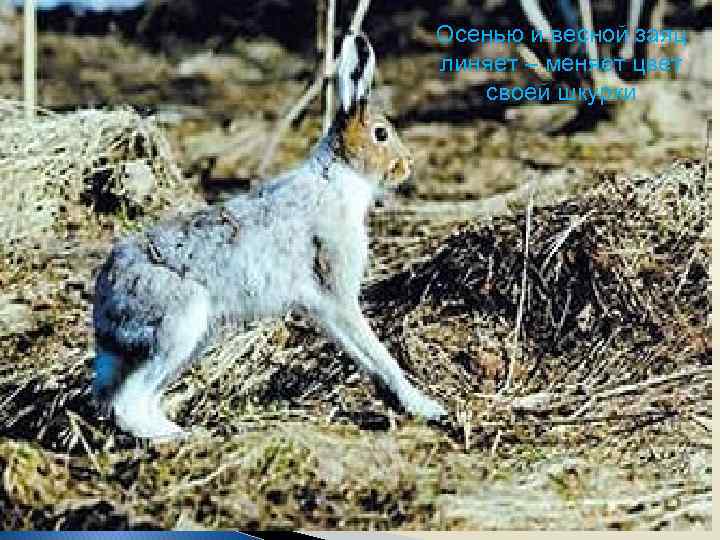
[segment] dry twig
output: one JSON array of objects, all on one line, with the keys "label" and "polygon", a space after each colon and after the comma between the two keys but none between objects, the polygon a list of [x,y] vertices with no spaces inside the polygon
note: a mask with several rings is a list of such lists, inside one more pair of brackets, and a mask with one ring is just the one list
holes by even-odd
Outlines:
[{"label": "dry twig", "polygon": [[[262,176],[265,173],[273,158],[277,148],[285,132],[321,92],[326,79],[334,73],[336,63],[334,60],[332,63],[324,65],[317,75],[314,81],[306,90],[278,123],[275,129],[273,130],[274,134],[270,142],[258,168],[258,174]],[[356,33],[359,31],[370,3],[370,0],[359,0],[352,21],[350,28],[351,32]]]},{"label": "dry twig", "polygon": [[529,256],[529,244],[533,206],[533,189],[529,191],[526,215],[525,245],[523,269],[520,303],[519,303],[514,334],[513,354],[509,364],[507,378],[503,391],[509,391],[511,387],[512,383],[515,362],[518,356],[519,339],[526,295],[527,283],[527,268]]},{"label": "dry twig", "polygon": [[[325,80],[328,81],[332,78],[334,66],[334,50],[335,20],[336,4],[335,0],[328,0],[326,15],[324,58]],[[329,131],[333,116],[334,100],[333,86],[330,84],[325,84],[325,107],[323,125],[323,135]]]}]

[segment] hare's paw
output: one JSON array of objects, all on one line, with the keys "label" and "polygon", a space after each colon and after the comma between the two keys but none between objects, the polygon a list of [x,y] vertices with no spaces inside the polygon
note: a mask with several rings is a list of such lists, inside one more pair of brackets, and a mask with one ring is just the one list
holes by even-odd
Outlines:
[{"label": "hare's paw", "polygon": [[145,438],[157,440],[172,440],[185,438],[188,434],[184,429],[167,418],[160,406],[159,396],[132,395],[127,392],[114,399],[113,407],[118,425],[125,431],[139,438]]},{"label": "hare's paw", "polygon": [[168,441],[188,438],[191,434],[190,432],[185,430],[178,425],[171,421],[162,414],[162,418],[158,418],[153,424],[145,437],[158,441]]},{"label": "hare's paw", "polygon": [[150,418],[129,420],[125,419],[119,422],[123,429],[133,434],[135,437],[151,439],[159,442],[183,439],[188,437],[190,433],[179,426],[160,413]]},{"label": "hare's paw", "polygon": [[400,396],[402,403],[406,410],[414,415],[423,417],[427,419],[437,420],[447,416],[447,412],[443,406],[437,401],[432,399],[413,387],[410,387]]},{"label": "hare's paw", "polygon": [[136,437],[143,439],[151,439],[157,442],[166,442],[184,439],[190,436],[190,432],[186,431],[175,423],[166,418],[161,421],[156,421],[151,423],[147,422],[139,422],[135,423],[123,422],[123,428],[131,433]]},{"label": "hare's paw", "polygon": [[193,435],[191,432],[183,429],[176,425],[174,426],[179,429],[173,429],[152,434],[146,436],[146,438],[152,439],[154,441],[160,443],[168,442],[181,441],[189,438]]}]

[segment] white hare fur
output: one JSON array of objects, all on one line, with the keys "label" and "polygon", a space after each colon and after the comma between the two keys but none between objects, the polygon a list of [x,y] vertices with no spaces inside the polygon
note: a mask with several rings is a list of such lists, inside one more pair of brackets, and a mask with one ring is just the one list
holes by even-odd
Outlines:
[{"label": "white hare fur", "polygon": [[445,415],[444,408],[411,385],[398,365],[373,332],[359,309],[358,296],[368,257],[368,241],[365,217],[380,188],[403,181],[411,173],[412,159],[385,118],[371,110],[368,100],[374,69],[374,54],[368,40],[360,34],[345,37],[338,64],[338,91],[341,103],[332,128],[302,165],[268,182],[253,194],[236,197],[223,205],[161,224],[116,244],[97,278],[94,320],[97,349],[94,380],[96,393],[111,406],[120,427],[139,437],[164,438],[182,436],[185,431],[167,418],[161,407],[162,390],[197,356],[221,320],[254,320],[298,310],[309,315],[367,372],[386,385],[410,413],[433,419]]}]

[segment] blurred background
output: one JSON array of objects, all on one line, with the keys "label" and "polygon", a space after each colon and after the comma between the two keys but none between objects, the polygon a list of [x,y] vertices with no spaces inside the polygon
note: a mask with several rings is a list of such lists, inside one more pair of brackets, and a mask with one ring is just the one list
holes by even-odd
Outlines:
[{"label": "blurred background", "polygon": [[[710,114],[711,2],[698,0],[644,1],[639,26],[688,30],[688,45],[637,47],[635,53],[644,57],[679,56],[684,60],[678,73],[656,73],[638,81],[637,101],[603,107],[568,107],[561,104],[503,103],[486,101],[484,90],[488,84],[524,85],[539,81],[537,73],[439,72],[442,57],[518,55],[502,45],[449,49],[438,44],[434,32],[440,23],[488,28],[530,28],[519,0],[404,0],[372,3],[363,26],[374,43],[379,61],[378,93],[418,158],[418,175],[404,195],[430,201],[467,201],[517,189],[532,176],[554,172],[555,182],[589,182],[598,175],[629,171],[648,171],[676,157],[697,157],[705,152],[706,120]],[[314,79],[322,61],[324,0],[247,0],[242,2],[165,0],[42,0],[38,1],[38,105],[55,110],[128,104],[144,114],[155,114],[169,133],[183,172],[215,187],[248,185],[262,173],[276,172],[301,156],[320,134],[321,100],[316,98],[294,121],[271,156],[263,155],[279,120],[286,115]],[[21,0],[0,0],[0,97],[21,98]],[[595,27],[627,25],[628,1],[591,1]],[[348,26],[357,2],[338,0],[335,42]],[[540,2],[551,23],[558,28],[560,3]],[[554,81],[577,86],[588,81]]]}]

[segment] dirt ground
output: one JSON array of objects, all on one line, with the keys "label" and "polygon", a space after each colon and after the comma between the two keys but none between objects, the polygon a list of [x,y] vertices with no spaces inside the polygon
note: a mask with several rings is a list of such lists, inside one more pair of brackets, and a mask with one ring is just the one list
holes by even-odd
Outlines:
[{"label": "dirt ground", "polygon": [[[479,105],[480,73],[446,77],[438,72],[439,52],[379,58],[379,94],[418,161],[415,182],[371,211],[372,259],[361,301],[371,323],[414,382],[453,411],[448,420],[428,424],[408,417],[308,323],[296,315],[249,325],[240,333],[229,331],[169,392],[166,406],[181,424],[198,428],[191,440],[160,445],[132,439],[99,414],[90,396],[93,347],[90,322],[93,276],[115,237],[169,215],[227,197],[261,181],[261,162],[280,120],[304,90],[312,72],[302,57],[269,40],[235,41],[226,53],[195,51],[174,59],[117,38],[41,34],[41,103],[51,110],[29,123],[15,100],[20,96],[19,52],[10,33],[19,31],[18,20],[6,15],[0,23],[0,124],[0,527],[7,529],[165,528],[442,529],[711,529],[711,405],[710,228],[712,175],[707,126],[710,115],[710,73],[692,65],[679,78],[643,81],[636,100],[573,123],[577,110],[561,105],[521,106],[488,112]],[[278,172],[305,154],[320,132],[319,102],[284,134],[264,173]],[[709,61],[709,31],[692,33],[686,53],[697,62]],[[99,110],[73,111],[79,104],[102,105]]]}]

